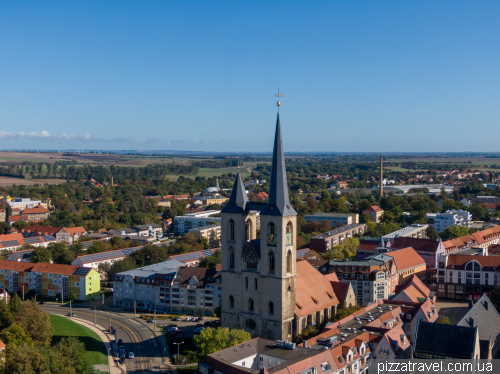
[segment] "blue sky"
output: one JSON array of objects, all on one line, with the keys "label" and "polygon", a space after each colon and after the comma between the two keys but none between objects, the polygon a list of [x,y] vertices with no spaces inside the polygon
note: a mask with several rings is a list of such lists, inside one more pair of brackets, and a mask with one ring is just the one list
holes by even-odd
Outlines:
[{"label": "blue sky", "polygon": [[284,95],[280,109],[285,151],[377,152],[382,151],[498,151],[500,100],[500,1],[128,1],[4,1],[0,5],[0,148],[109,149],[160,149],[214,151],[271,151],[276,112],[274,95],[279,84]]}]

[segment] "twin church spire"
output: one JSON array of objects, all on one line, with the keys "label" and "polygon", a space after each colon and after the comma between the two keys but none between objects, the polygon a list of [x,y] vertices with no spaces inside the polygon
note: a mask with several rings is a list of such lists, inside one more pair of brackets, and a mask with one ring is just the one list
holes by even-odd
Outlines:
[{"label": "twin church spire", "polygon": [[[281,133],[279,112],[277,116],[273,154],[271,175],[269,185],[268,202],[261,212],[261,215],[282,216],[288,216],[297,214],[289,202],[289,198],[284,154]],[[238,172],[229,200],[220,213],[242,213],[246,211],[248,200],[240,173]]]}]

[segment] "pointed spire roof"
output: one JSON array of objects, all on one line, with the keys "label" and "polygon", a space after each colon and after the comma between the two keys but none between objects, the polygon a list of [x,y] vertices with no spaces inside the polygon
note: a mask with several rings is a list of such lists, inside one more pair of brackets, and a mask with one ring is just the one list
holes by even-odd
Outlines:
[{"label": "pointed spire roof", "polygon": [[279,112],[277,116],[275,138],[273,151],[272,166],[268,198],[267,204],[262,211],[261,214],[266,215],[283,216],[296,215],[296,212],[289,203],[289,199],[287,181],[285,162],[283,147],[281,133]]},{"label": "pointed spire roof", "polygon": [[243,182],[242,181],[239,171],[238,171],[237,175],[229,200],[221,211],[221,213],[241,213],[245,212],[247,203],[248,203],[248,199]]}]

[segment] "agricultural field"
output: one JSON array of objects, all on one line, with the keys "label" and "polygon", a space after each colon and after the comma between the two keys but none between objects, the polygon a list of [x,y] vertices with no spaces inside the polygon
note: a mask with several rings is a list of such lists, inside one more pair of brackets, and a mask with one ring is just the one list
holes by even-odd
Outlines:
[{"label": "agricultural field", "polygon": [[0,176],[0,187],[6,187],[14,185],[25,185],[27,186],[39,184],[43,185],[46,184],[58,184],[65,183],[67,180],[59,179],[42,179],[14,178],[12,177]]},{"label": "agricultural field", "polygon": [[480,157],[446,158],[442,157],[428,158],[421,158],[415,157],[417,158],[402,159],[404,158],[392,159],[383,160],[386,162],[390,162],[399,163],[406,162],[429,163],[437,163],[441,164],[446,163],[467,163],[469,162],[473,165],[478,167],[486,165],[500,165],[500,158],[488,158]]}]

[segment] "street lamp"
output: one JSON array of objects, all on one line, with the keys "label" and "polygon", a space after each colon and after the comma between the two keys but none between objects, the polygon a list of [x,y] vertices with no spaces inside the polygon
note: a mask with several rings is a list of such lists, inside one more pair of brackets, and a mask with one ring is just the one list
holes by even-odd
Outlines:
[{"label": "street lamp", "polygon": [[109,357],[111,354],[111,348],[112,347],[108,348],[108,370],[109,374],[111,372],[110,369],[110,361]]},{"label": "street lamp", "polygon": [[180,345],[185,343],[183,342],[174,343],[176,342],[172,343],[178,345],[178,351],[177,363],[178,365],[178,361],[180,356]]}]

